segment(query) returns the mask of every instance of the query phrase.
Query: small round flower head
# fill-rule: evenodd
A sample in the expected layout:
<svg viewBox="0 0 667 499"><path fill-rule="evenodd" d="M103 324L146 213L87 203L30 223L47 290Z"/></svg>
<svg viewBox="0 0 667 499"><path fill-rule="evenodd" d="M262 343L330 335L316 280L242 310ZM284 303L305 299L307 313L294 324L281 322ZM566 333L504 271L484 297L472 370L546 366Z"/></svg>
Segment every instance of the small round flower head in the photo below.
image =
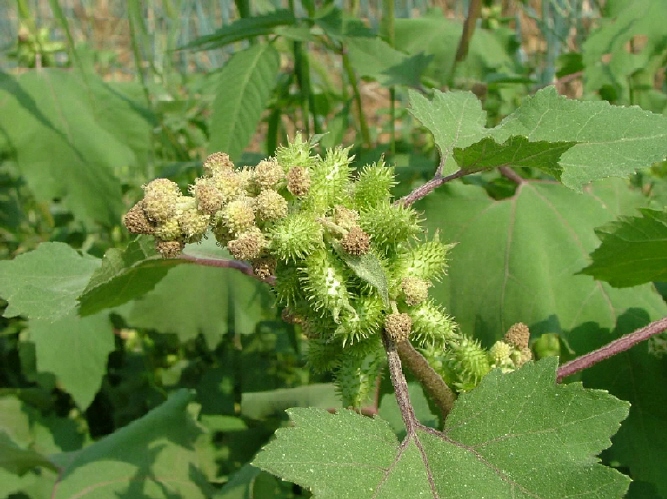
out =
<svg viewBox="0 0 667 499"><path fill-rule="evenodd" d="M425 301L428 297L428 289L431 284L427 281L417 277L409 276L403 278L401 282L401 289L404 295L405 301L409 306L415 306Z"/></svg>
<svg viewBox="0 0 667 499"><path fill-rule="evenodd" d="M490 348L489 352L489 356L492 362L495 367L506 367L510 363L512 350L511 346L505 342L499 340Z"/></svg>
<svg viewBox="0 0 667 499"><path fill-rule="evenodd" d="M533 359L532 350L528 347L524 347L526 348L522 348L518 351L513 352L512 359L517 369L519 368L527 362Z"/></svg>
<svg viewBox="0 0 667 499"><path fill-rule="evenodd" d="M299 166L293 166L287 173L287 190L296 197L304 197L309 191L311 182L310 173L307 168Z"/></svg>
<svg viewBox="0 0 667 499"><path fill-rule="evenodd" d="M123 223L130 233L135 234L152 234L155 230L155 224L150 221L146 216L143 209L143 201L138 201L123 217Z"/></svg>
<svg viewBox="0 0 667 499"><path fill-rule="evenodd" d="M263 221L275 221L286 217L288 212L288 204L284 197L277 193L276 191L266 189L261 191L259 195L255 199L255 207L257 214L257 218Z"/></svg>
<svg viewBox="0 0 667 499"><path fill-rule="evenodd" d="M154 232L155 237L160 239L163 241L171 241L180 240L182 235L181 229L178 221L177 217L173 217L162 223L157 226Z"/></svg>
<svg viewBox="0 0 667 499"><path fill-rule="evenodd" d="M216 188L215 183L211 177L202 177L195 180L195 184L191 187L190 191L196 200L196 204L199 210L206 214L213 216L216 212L220 210L225 200L225 195Z"/></svg>
<svg viewBox="0 0 667 499"><path fill-rule="evenodd" d="M277 262L275 258L271 257L262 257L252 261L253 271L256 276L263 280L267 279L275 274Z"/></svg>
<svg viewBox="0 0 667 499"><path fill-rule="evenodd" d="M181 241L164 241L156 238L155 243L155 247L158 252L165 258L173 258L178 256L181 254L185 244Z"/></svg>
<svg viewBox="0 0 667 499"><path fill-rule="evenodd" d="M214 173L208 182L213 185L218 192L223 205L233 200L243 193L244 189L244 180L236 170L222 170Z"/></svg>
<svg viewBox="0 0 667 499"><path fill-rule="evenodd" d="M253 178L254 183L260 190L269 189L275 189L278 183L282 181L285 177L285 174L282 168L275 159L262 160L255 168Z"/></svg>
<svg viewBox="0 0 667 499"><path fill-rule="evenodd" d="M504 341L520 350L528 347L529 342L530 334L529 328L523 323L516 323L508 330L504 337Z"/></svg>
<svg viewBox="0 0 667 499"><path fill-rule="evenodd" d="M216 173L226 170L233 170L234 164L230 159L230 157L226 154L221 152L217 152L208 156L205 160L203 164L204 172L208 175L213 175Z"/></svg>
<svg viewBox="0 0 667 499"><path fill-rule="evenodd" d="M210 217L208 214L200 214L194 207L181 212L177 217L180 229L183 236L188 243L199 242L207 230Z"/></svg>
<svg viewBox="0 0 667 499"><path fill-rule="evenodd" d="M167 179L158 178L143 186L144 191L143 208L145 214L149 220L159 223L164 222L174 215L177 203L182 194L177 184Z"/></svg>
<svg viewBox="0 0 667 499"><path fill-rule="evenodd" d="M239 187L242 193L248 194L252 192L254 172L252 169L245 167L239 170L236 170L236 174L238 179Z"/></svg>
<svg viewBox="0 0 667 499"><path fill-rule="evenodd" d="M246 196L242 196L227 204L220 212L222 221L232 234L239 234L247 230L255 224L255 216L252 199Z"/></svg>
<svg viewBox="0 0 667 499"><path fill-rule="evenodd" d="M260 230L255 227L251 227L249 230L240 234L233 240L229 241L227 247L230 253L238 260L254 260L260 257L267 243L266 239Z"/></svg>
<svg viewBox="0 0 667 499"><path fill-rule="evenodd" d="M412 320L408 314L402 313L391 313L386 316L384 326L386 332L395 343L399 343L407 340L410 336L412 325Z"/></svg>
<svg viewBox="0 0 667 499"><path fill-rule="evenodd" d="M358 227L359 217L359 213L355 210L350 209L340 205L337 205L334 210L334 223L340 227L344 229L349 230L353 227Z"/></svg>
<svg viewBox="0 0 667 499"><path fill-rule="evenodd" d="M360 256L366 254L370 249L370 236L357 226L351 228L346 235L342 238L341 243L342 248L349 254L355 256Z"/></svg>

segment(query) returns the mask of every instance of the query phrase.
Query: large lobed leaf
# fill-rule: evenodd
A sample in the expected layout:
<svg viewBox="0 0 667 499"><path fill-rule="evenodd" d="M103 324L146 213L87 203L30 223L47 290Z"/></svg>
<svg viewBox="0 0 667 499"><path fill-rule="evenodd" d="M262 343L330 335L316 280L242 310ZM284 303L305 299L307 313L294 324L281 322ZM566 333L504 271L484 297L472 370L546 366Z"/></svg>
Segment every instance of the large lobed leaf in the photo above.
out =
<svg viewBox="0 0 667 499"><path fill-rule="evenodd" d="M79 297L80 306L79 313L85 316L96 313L107 308L115 307L137 298L152 290L159 281L166 276L169 270L184 261L177 259L164 259L155 252L153 242L148 238L139 238L129 244L125 251L114 248L109 249L103 258L101 266L95 271L87 285Z"/></svg>
<svg viewBox="0 0 667 499"><path fill-rule="evenodd" d="M628 287L655 281L667 281L667 211L644 209L641 217L623 217L619 220L598 228L596 233L603 243L591 255L593 263L582 270L581 274L591 275L597 279L606 281L616 287Z"/></svg>
<svg viewBox="0 0 667 499"><path fill-rule="evenodd" d="M476 147L475 162L489 168L500 166L526 166L519 161L507 164L506 158L516 156L520 159L525 155L525 139L534 143L530 149L530 157L540 160L529 165L539 168L561 180L564 185L578 191L586 184L594 180L612 176L623 177L667 157L667 118L635 107L614 107L605 102L585 102L570 100L558 95L553 86L539 91L493 129L484 128L486 114L473 94L462 92L436 93L432 102L414 92L410 93L412 112L434 135L435 141L440 151L444 175L469 168L464 160L471 155L466 149ZM553 153L561 153L559 161L554 166ZM483 149L476 143L486 139ZM463 149L453 157L454 148ZM544 149L543 158L539 157L540 149Z"/></svg>
<svg viewBox="0 0 667 499"><path fill-rule="evenodd" d="M79 407L84 409L89 406L100 387L105 373L107 356L115 347L110 323L104 314L81 318L76 315L76 298L83 290L94 271L99 268L99 260L87 255L82 255L64 243L43 243L36 250L17 257L13 260L0 262L0 294L10 303L5 312L6 316L25 315L29 320L29 340L35 344L37 371L54 373L64 389L70 393Z"/></svg>
<svg viewBox="0 0 667 499"><path fill-rule="evenodd" d="M233 55L221 72L215 100L212 109L210 142L208 147L212 151L224 151L234 160L238 159L254 134L262 114L269 100L271 92L276 85L280 64L279 55L273 44L255 44L247 49Z"/></svg>
<svg viewBox="0 0 667 499"><path fill-rule="evenodd" d="M623 497L630 480L614 470L600 465L594 456L610 445L610 437L628 413L628 404L618 400L603 391L584 389L580 384L556 385L555 378L557 359L549 358L506 375L497 370L487 375L477 389L460 397L448 419L443 433L422 428L399 444L389 425L381 419L365 418L347 410L333 415L318 409L289 409L293 427L277 430L276 437L255 459L253 464L312 490L317 498L372 498L425 497L515 499L519 498L562 499L570 497L608 499Z"/></svg>
<svg viewBox="0 0 667 499"><path fill-rule="evenodd" d="M18 256L13 260L0 262L0 295L10 303L4 313L8 317L24 315L31 319L39 319L47 321L54 321L66 316L75 310L77 296L82 292L91 276L100 264L99 260L88 255L82 255L65 243L43 243L34 251Z"/></svg>
<svg viewBox="0 0 667 499"><path fill-rule="evenodd" d="M598 243L593 229L648 203L641 194L631 192L623 180L609 179L589 186L583 196L555 183L527 182L520 185L512 198L495 201L479 186L451 184L421 201L418 206L425 211L428 226L431 231L440 230L445 240L459 243L452 249L448 275L434 288L434 295L444 303L464 331L491 344L502 336L513 323L522 322L528 324L534 333L563 333L588 322L608 328L615 327L617 319L624 311L633 307L646 310L651 320L667 316L667 306L650 285L628 289L615 289L590 277L575 274L588 263L588 256Z"/></svg>
<svg viewBox="0 0 667 499"><path fill-rule="evenodd" d="M58 198L79 219L88 224L100 223L111 226L117 225L123 208L120 182L115 176L115 169L139 166L145 158L150 142L152 126L147 113L138 104L92 75L83 76L74 71L45 69L15 77L0 72L0 152L15 160L21 173L38 200L48 202Z"/></svg>

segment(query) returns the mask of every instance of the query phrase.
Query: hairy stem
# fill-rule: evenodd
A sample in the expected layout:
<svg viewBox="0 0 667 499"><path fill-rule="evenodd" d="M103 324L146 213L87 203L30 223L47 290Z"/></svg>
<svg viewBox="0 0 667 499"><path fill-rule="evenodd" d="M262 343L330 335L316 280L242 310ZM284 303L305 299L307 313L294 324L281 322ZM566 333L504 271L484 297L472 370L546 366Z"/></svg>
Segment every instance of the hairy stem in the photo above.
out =
<svg viewBox="0 0 667 499"><path fill-rule="evenodd" d="M629 349L638 343L646 340L652 336L659 334L667 330L667 317L665 317L618 339L594 351L577 358L561 366L557 372L557 381L560 382L564 378L590 367L612 356L616 355Z"/></svg>
<svg viewBox="0 0 667 499"><path fill-rule="evenodd" d="M447 176L443 176L437 175L432 179L415 189L407 195L397 201L396 204L401 204L404 206L408 206L421 199L437 188L446 183L471 173L463 170L457 170L459 171Z"/></svg>
<svg viewBox="0 0 667 499"><path fill-rule="evenodd" d="M451 410L456 399L456 395L443 380L441 376L434 371L423 356L412 345L408 340L397 345L397 350L401 359L419 381L422 386L432 398L440 410L443 423Z"/></svg>
<svg viewBox="0 0 667 499"><path fill-rule="evenodd" d="M177 258L195 263L199 265L223 268L230 268L238 270L244 274L252 277L268 284L273 285L275 282L275 276L271 276L265 279L261 278L254 273L252 266L245 262L231 259L202 258L186 254L182 254Z"/></svg>
<svg viewBox="0 0 667 499"><path fill-rule="evenodd" d="M401 360L395 343L384 330L382 336L383 344L387 355L390 377L395 393L399 409L408 435L413 435L417 426L417 420L409 398L408 385L402 370Z"/></svg>

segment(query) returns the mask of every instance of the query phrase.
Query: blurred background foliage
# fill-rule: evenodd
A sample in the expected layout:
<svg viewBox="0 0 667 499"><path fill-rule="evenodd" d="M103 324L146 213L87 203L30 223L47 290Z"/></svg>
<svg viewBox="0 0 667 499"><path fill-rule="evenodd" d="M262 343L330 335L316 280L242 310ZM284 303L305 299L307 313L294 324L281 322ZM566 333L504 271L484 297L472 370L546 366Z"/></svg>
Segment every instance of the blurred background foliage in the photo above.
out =
<svg viewBox="0 0 667 499"><path fill-rule="evenodd" d="M130 239L120 223L122 214L141 196L141 185L157 176L169 177L184 188L201 173L202 159L210 152L226 150L238 164L255 164L296 132L322 136L318 146L351 145L359 166L383 157L398 168L400 196L431 177L438 160L433 140L406 111L407 89L471 89L481 100L491 127L514 110L524 97L551 83L567 97L638 106L656 113L666 113L667 7L664 1L527 0L523 1L367 0L334 1L212 0L19 0L0 4L0 258L12 259L47 241L59 241L98 258L111 248L124 248ZM340 405L328 377L309 374L305 361L307 345L298 330L280 320L267 289L233 270L177 266L144 298L116 308L109 315L114 343L100 390L88 406L81 407L51 373L38 369L29 321L22 317L0 317L0 403L13 407L30 428L23 441L38 449L75 450L140 418L178 388L196 388L201 423L210 431L198 450L208 482L224 485L236 471L237 482L253 483L258 497L303 496L307 493L248 467L247 463L284 420L284 408L305 405L333 408ZM664 163L635 176L632 188L665 205ZM575 353L562 330L545 319L540 349L567 357ZM515 191L513 183L493 172L465 180L484 189L494 199L505 199ZM385 381L372 407L400 427ZM436 199L421 207L427 217L443 212ZM426 420L433 417L417 386L415 397ZM504 331L481 332L480 338L499 337Z"/></svg>

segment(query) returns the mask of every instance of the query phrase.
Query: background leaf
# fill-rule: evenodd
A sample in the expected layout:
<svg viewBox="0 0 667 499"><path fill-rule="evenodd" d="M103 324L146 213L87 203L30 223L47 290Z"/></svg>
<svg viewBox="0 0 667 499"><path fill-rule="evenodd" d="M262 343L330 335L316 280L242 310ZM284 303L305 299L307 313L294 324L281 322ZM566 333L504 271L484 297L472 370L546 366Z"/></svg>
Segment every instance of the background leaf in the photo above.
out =
<svg viewBox="0 0 667 499"><path fill-rule="evenodd" d="M91 275L100 266L100 261L94 257L83 255L64 243L42 243L35 251L18 256L13 261L0 261L0 295L10 302L3 315L8 317L24 315L32 319L40 319L46 321L54 321L70 314L76 307L76 298L85 287Z"/></svg>
<svg viewBox="0 0 667 499"><path fill-rule="evenodd" d="M138 102L132 102L116 89L112 90L94 75L81 76L75 71L44 69L38 72L29 72L17 77L0 72L0 151L16 160L21 173L38 200L48 202L58 198L80 220L90 225L96 222L111 226L118 225L122 208L120 182L115 176L115 169L139 166L145 158L150 142L152 123Z"/></svg>
<svg viewBox="0 0 667 499"><path fill-rule="evenodd" d="M593 263L582 270L581 274L590 275L599 280L608 281L613 287L628 287L654 281L667 281L667 211L660 211L644 209L641 217L623 217L618 221L612 222L595 230L602 243L591 255Z"/></svg>
<svg viewBox="0 0 667 499"><path fill-rule="evenodd" d="M29 326L30 339L36 346L36 362L38 371L54 373L64 390L71 394L78 406L84 410L91 404L102 383L106 371L108 354L114 350L114 338L108 318L103 314L81 318L72 313L53 322L38 320L31 320Z"/></svg>
<svg viewBox="0 0 667 499"><path fill-rule="evenodd" d="M210 50L221 47L239 41L252 39L253 37L272 34L278 26L291 26L295 24L296 20L291 11L286 9L279 9L267 14L254 16L247 18L241 18L217 30L212 34L200 37L182 47L182 49Z"/></svg>
<svg viewBox="0 0 667 499"><path fill-rule="evenodd" d="M365 76L373 78L386 87L394 85L419 86L422 73L433 57L420 54L409 56L393 48L386 42L380 38L358 37L351 37L345 39L351 64L359 76Z"/></svg>
<svg viewBox="0 0 667 499"><path fill-rule="evenodd" d="M132 497L161 498L186 497L195 499L208 497L211 491L202 484L202 477L196 472L197 458L192 445L200 432L186 409L191 396L185 389L173 394L167 401L140 419L75 454L60 456L65 467L53 487L52 498L57 499L74 497L87 491L93 491L98 498Z"/></svg>
<svg viewBox="0 0 667 499"><path fill-rule="evenodd" d="M637 90L653 94L665 104L665 95L657 88L639 88L633 81L634 76L653 69L657 74L663 63L665 45L667 41L667 29L662 20L667 17L667 4L663 1L640 0L610 2L605 6L609 20L590 34L583 43L582 51L585 91L590 92L601 91L606 97L625 103L630 103L642 95L636 95L634 100L632 94L640 94Z"/></svg>
<svg viewBox="0 0 667 499"><path fill-rule="evenodd" d="M610 462L630 475L633 480L628 497L655 497L648 491L652 489L656 497L667 497L667 478L664 471L667 467L667 391L667 359L663 334L617 355L582 372L582 380L587 386L605 389L614 395L630 402L631 406L629 416L613 439L613 446L603 454L605 461ZM636 329L645 325L647 318L645 312L625 313L619 318L618 325L613 331L601 329L584 334L571 334L571 347L579 351L591 351ZM641 485L646 488L637 489Z"/></svg>
<svg viewBox="0 0 667 499"><path fill-rule="evenodd" d="M221 72L215 99L212 109L209 150L226 152L233 160L237 160L250 141L254 133L270 97L271 92L276 84L280 63L278 51L270 44L257 44L233 55Z"/></svg>
<svg viewBox="0 0 667 499"><path fill-rule="evenodd" d="M520 185L513 197L498 201L492 200L481 187L451 184L420 202L417 206L426 212L428 229L441 231L446 241L459 243L451 250L448 275L434 288L434 296L441 299L465 333L484 340L489 346L503 335L513 323L523 322L530 326L533 335L547 332L562 333L587 322L596 323L601 327L613 328L618 317L629 308L645 309L653 320L667 315L667 306L650 285L626 290L612 288L587 276L575 275L588 261L588 255L597 244L594 228L647 203L645 197L630 192L625 182L609 180L592 185L583 196L554 183L527 182Z"/></svg>
<svg viewBox="0 0 667 499"><path fill-rule="evenodd" d="M529 363L516 372L504 375L498 370L491 371L475 390L460 397L447 420L443 434L422 429L399 445L388 424L380 419L365 418L346 410L333 415L317 409L290 409L293 427L277 430L276 437L254 460L254 465L309 488L319 497L436 497L442 497L547 498L560 499L575 497L606 499L623 497L630 479L613 470L597 464L593 456L610 445L610 437L618 428L620 421L627 416L628 405L602 391L588 390L577 384L562 386L555 383L557 360L551 357L535 364Z"/></svg>
<svg viewBox="0 0 667 499"><path fill-rule="evenodd" d="M248 334L253 332L258 322L269 314L272 318L276 313L271 311L268 286L253 280L234 269L214 268L191 265L181 265L171 270L167 276L150 292L145 294L143 299L135 303L128 317L128 321L135 327L140 327L156 329L164 333L176 333L182 342L193 339L202 334L210 348L214 348L229 331L234 331L239 334Z"/></svg>

